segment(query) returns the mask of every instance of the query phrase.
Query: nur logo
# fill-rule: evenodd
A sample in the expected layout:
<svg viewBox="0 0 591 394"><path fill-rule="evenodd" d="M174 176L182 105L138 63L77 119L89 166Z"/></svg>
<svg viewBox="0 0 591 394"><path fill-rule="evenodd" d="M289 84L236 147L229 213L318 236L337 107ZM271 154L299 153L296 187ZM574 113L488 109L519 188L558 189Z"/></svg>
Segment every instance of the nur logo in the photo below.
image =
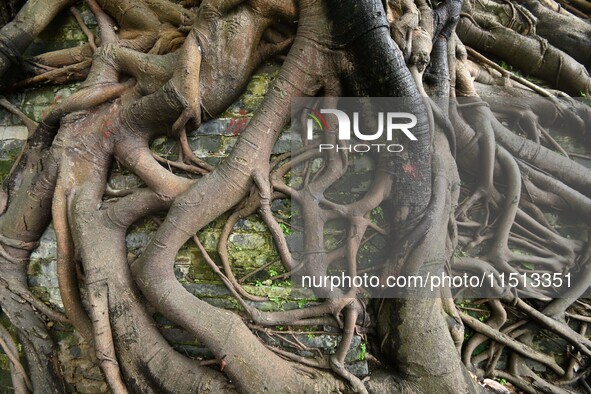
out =
<svg viewBox="0 0 591 394"><path fill-rule="evenodd" d="M307 112L308 121L307 125L308 133L308 139L313 139L310 137L310 133L313 128L313 122L315 122L322 131L326 132L328 129L328 125L323 115L319 112L311 108L304 108Z"/></svg>
<svg viewBox="0 0 591 394"><path fill-rule="evenodd" d="M364 141L374 141L382 138L385 132L386 141L391 142L395 131L400 131L411 141L417 141L417 139L410 130L417 124L417 120L416 116L410 113L402 112L378 112L377 119L377 131L369 133L363 132L360 129L359 112L353 112L353 122L351 122L349 115L343 111L335 109L321 109L318 111L310 108L306 108L307 114L307 140L314 140L314 125L316 124L322 131L326 132L329 130L327 122L323 114L330 114L335 115L338 123L338 139L341 141L350 141L353 135L357 140ZM357 152L367 152L371 150L381 151L386 150L389 152L402 152L403 146L398 144L372 143L374 144L354 143L345 145L323 144L319 144L319 151L331 149L352 151Z"/></svg>

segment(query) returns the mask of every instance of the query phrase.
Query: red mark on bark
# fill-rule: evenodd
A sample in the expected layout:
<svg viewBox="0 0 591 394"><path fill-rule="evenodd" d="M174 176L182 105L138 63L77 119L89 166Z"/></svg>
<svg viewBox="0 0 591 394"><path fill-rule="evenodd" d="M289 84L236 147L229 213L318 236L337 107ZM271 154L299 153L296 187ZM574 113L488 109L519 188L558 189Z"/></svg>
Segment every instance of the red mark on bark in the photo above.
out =
<svg viewBox="0 0 591 394"><path fill-rule="evenodd" d="M245 129L248 122L248 118L242 118L238 119L231 119L228 126L229 131L235 136L240 135L241 132Z"/></svg>
<svg viewBox="0 0 591 394"><path fill-rule="evenodd" d="M404 164L402 167L403 171L407 174L409 174L414 178L416 178L417 177L416 170L414 166L410 164Z"/></svg>
<svg viewBox="0 0 591 394"><path fill-rule="evenodd" d="M107 120L105 123L105 129L103 133L104 137L107 139L109 139L113 134L112 130L111 130L113 123L113 121L111 120Z"/></svg>

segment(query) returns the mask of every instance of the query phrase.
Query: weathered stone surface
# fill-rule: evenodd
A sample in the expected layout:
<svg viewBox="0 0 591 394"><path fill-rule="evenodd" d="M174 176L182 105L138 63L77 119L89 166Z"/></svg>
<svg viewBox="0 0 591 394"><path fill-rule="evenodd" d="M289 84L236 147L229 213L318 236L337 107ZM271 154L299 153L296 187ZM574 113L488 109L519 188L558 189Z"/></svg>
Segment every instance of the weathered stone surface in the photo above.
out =
<svg viewBox="0 0 591 394"><path fill-rule="evenodd" d="M5 126L0 128L0 137L3 141L12 140L26 140L28 135L28 129L24 126Z"/></svg>
<svg viewBox="0 0 591 394"><path fill-rule="evenodd" d="M366 361L358 361L350 364L346 364L345 367L349 372L356 376L360 378L363 378L369 375L369 369L368 365Z"/></svg>
<svg viewBox="0 0 591 394"><path fill-rule="evenodd" d="M29 278L29 284L34 294L58 310L63 310L63 305L60 297L56 266L57 248L54 228L50 226L44 233L40 241L39 247L32 252L28 269Z"/></svg>

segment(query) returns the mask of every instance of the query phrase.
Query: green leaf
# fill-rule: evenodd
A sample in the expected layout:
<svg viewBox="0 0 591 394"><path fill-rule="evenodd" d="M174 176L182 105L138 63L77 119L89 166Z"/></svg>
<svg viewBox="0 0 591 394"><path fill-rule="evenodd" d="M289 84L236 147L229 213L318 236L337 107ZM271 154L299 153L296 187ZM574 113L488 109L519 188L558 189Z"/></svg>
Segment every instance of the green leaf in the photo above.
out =
<svg viewBox="0 0 591 394"><path fill-rule="evenodd" d="M367 352L366 343L361 342L359 346L360 350L360 352L357 358L359 362L365 360Z"/></svg>
<svg viewBox="0 0 591 394"><path fill-rule="evenodd" d="M287 226L287 225L283 223L279 223L279 225L282 230L282 231L285 235L289 235L293 233L293 230Z"/></svg>

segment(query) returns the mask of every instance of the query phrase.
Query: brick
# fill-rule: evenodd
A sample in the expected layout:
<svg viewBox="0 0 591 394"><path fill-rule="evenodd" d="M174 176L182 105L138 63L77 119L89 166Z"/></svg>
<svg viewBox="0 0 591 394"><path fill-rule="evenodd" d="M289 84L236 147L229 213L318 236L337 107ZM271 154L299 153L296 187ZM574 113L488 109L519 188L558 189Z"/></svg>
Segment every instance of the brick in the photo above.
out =
<svg viewBox="0 0 591 394"><path fill-rule="evenodd" d="M24 126L3 126L5 127L0 127L0 131L1 135L0 139L5 140L26 140L28 136L28 129Z"/></svg>

